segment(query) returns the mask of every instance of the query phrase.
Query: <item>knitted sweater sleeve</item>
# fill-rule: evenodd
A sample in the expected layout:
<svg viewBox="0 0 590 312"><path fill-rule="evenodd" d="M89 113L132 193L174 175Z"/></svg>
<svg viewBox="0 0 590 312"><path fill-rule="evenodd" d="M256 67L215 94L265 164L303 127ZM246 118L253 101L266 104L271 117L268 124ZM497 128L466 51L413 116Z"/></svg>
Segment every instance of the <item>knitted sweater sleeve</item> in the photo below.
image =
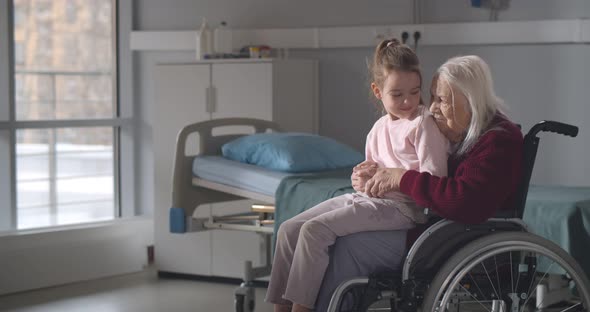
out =
<svg viewBox="0 0 590 312"><path fill-rule="evenodd" d="M419 168L420 172L427 172L435 176L448 176L448 171L447 164L450 147L449 140L441 133L432 116L426 115L420 125L416 130L416 135L414 143L419 162Z"/></svg>
<svg viewBox="0 0 590 312"><path fill-rule="evenodd" d="M449 172L449 177L438 177L425 172L409 171L403 175L400 185L400 190L411 197L421 206L428 207L441 217L464 223L480 223L493 216L496 211L502 209L502 205L516 191L522 172L522 154L523 144L521 132L494 130L483 135L458 165L454 173Z"/></svg>

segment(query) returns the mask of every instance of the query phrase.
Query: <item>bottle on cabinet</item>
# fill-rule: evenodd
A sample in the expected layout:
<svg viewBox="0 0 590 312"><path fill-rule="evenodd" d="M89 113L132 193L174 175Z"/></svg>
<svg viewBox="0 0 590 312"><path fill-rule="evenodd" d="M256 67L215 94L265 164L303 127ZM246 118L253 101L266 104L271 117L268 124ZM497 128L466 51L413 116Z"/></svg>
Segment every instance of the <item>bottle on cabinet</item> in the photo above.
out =
<svg viewBox="0 0 590 312"><path fill-rule="evenodd" d="M211 55L213 52L213 36L210 28L209 27L205 18L203 18L200 29L197 33L196 42L196 59L199 60L204 59L206 55Z"/></svg>

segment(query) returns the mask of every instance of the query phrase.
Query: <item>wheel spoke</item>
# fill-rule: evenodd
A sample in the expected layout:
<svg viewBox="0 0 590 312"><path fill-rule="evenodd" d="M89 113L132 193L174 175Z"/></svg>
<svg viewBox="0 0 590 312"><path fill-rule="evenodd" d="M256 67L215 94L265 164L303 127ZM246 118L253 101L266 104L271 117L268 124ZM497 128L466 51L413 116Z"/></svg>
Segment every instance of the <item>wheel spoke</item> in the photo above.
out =
<svg viewBox="0 0 590 312"><path fill-rule="evenodd" d="M479 291L482 296L482 299L486 300L485 299L487 298L485 294L483 292L479 286L479 285L475 279L473 277L471 273L468 273L471 279Z"/></svg>
<svg viewBox="0 0 590 312"><path fill-rule="evenodd" d="M509 265L510 270L511 280L512 293L516 292L515 291L514 287L513 272L513 265L512 256L512 252L509 252L510 262L509 261L510 267Z"/></svg>
<svg viewBox="0 0 590 312"><path fill-rule="evenodd" d="M496 271L496 276L498 284L498 290L499 294L502 294L500 281L499 274L499 268L498 268L496 255L494 255L494 260ZM502 300L501 296L500 298L499 296L498 299Z"/></svg>
<svg viewBox="0 0 590 312"><path fill-rule="evenodd" d="M526 299L520 311L521 312L523 312L526 305L526 304L530 298L531 289L534 282L537 270L537 265L535 265L535 268L533 274L529 275L531 276L531 281L527 291Z"/></svg>
<svg viewBox="0 0 590 312"><path fill-rule="evenodd" d="M578 302L578 303L572 306L567 308L568 309L562 310L559 312L564 312L569 310L581 304L581 302Z"/></svg>
<svg viewBox="0 0 590 312"><path fill-rule="evenodd" d="M493 289L495 294L498 299L501 299L491 279L486 267L485 266L484 261L482 261L481 264L484 269L485 272L489 282Z"/></svg>
<svg viewBox="0 0 590 312"><path fill-rule="evenodd" d="M539 280L535 286L534 288L532 286L535 279L535 276L537 272L537 267L539 266L535 266L535 271L533 275L532 274L531 284L527 293L527 298L524 303L521 311L524 311L524 308L528 302L531 297L531 293L533 289L536 289L536 286L538 286L548 273L551 269L555 263L555 261L552 261L552 263L550 266Z"/></svg>
<svg viewBox="0 0 590 312"><path fill-rule="evenodd" d="M474 297L463 285L459 284L460 287L469 294L472 298L489 312L491 312L486 306L481 303L481 301Z"/></svg>
<svg viewBox="0 0 590 312"><path fill-rule="evenodd" d="M520 279L520 275L521 275L519 271L520 271L519 267L517 273L517 279L515 287L514 286L515 291L518 291L518 287ZM521 265L519 264L518 264L519 266Z"/></svg>

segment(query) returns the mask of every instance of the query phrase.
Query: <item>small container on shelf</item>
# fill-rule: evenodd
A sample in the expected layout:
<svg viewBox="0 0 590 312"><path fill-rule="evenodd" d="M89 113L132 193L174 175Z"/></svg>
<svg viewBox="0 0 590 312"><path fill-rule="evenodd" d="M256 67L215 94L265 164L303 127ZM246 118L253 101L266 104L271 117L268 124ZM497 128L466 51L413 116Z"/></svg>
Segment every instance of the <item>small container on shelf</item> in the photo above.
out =
<svg viewBox="0 0 590 312"><path fill-rule="evenodd" d="M270 58L271 56L271 49L269 46L263 45L264 46L259 46L259 56L262 58Z"/></svg>
<svg viewBox="0 0 590 312"><path fill-rule="evenodd" d="M260 56L260 50L258 46L250 46L249 48L249 52L250 58L259 58Z"/></svg>
<svg viewBox="0 0 590 312"><path fill-rule="evenodd" d="M253 58L270 58L271 56L271 49L269 46L265 45L249 45L251 46L246 46L241 49L240 52L243 56L245 53L246 57Z"/></svg>

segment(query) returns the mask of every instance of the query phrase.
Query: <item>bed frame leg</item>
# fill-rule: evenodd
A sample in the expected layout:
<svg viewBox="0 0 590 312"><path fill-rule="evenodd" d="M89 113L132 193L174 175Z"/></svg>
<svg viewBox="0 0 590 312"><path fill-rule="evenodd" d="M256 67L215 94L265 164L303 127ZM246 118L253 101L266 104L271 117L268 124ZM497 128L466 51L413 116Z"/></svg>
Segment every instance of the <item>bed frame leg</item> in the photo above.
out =
<svg viewBox="0 0 590 312"><path fill-rule="evenodd" d="M263 237L265 252L266 265L259 267L253 267L252 261L245 261L244 266L243 281L240 286L234 290L234 303L236 312L253 312L255 305L255 294L254 279L261 277L270 275L272 259L271 240L271 236L267 233L260 233Z"/></svg>
<svg viewBox="0 0 590 312"><path fill-rule="evenodd" d="M234 294L234 304L236 312L253 312L255 307L255 290L253 282L253 277L254 271L251 261L245 261L244 274L244 280L239 287L235 289Z"/></svg>

